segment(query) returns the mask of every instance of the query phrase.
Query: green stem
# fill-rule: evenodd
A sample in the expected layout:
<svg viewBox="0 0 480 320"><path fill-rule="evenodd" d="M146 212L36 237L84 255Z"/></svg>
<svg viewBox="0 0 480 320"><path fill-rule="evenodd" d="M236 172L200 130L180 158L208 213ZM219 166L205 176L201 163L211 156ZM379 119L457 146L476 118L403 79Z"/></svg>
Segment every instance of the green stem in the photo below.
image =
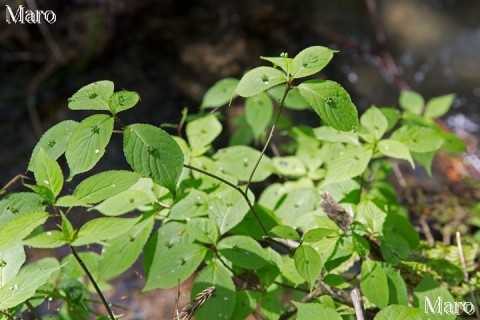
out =
<svg viewBox="0 0 480 320"><path fill-rule="evenodd" d="M42 318L40 314L38 312L28 300L27 300L24 302L27 307L33 316L36 320L41 320Z"/></svg>
<svg viewBox="0 0 480 320"><path fill-rule="evenodd" d="M115 320L115 317L106 299L103 294L94 278L74 247L69 243L68 244L68 245L72 253L72 254L79 264L87 276L94 287L104 306L111 320ZM61 223L62 218L63 217L59 214L57 206L53 206L55 212Z"/></svg>
<svg viewBox="0 0 480 320"><path fill-rule="evenodd" d="M261 160L267 149L272 138L277 124L284 108L285 100L288 93L291 88L291 83L287 82L284 94L279 104L279 110L277 113L274 123L271 128L266 142L253 168L247 183L246 186L247 191L249 187L253 178L253 176L257 169Z"/></svg>
<svg viewBox="0 0 480 320"><path fill-rule="evenodd" d="M14 318L8 313L4 311L0 310L0 314L4 315L6 317L10 320L14 320Z"/></svg>

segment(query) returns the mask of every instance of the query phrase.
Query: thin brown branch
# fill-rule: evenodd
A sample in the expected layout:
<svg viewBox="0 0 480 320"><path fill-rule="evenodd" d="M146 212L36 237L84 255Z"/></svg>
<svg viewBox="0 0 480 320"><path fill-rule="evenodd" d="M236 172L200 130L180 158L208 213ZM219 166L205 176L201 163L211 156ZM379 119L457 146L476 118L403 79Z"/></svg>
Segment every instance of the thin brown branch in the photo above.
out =
<svg viewBox="0 0 480 320"><path fill-rule="evenodd" d="M8 317L8 320L14 320L14 319L8 312L0 310L0 314L4 315L7 319Z"/></svg>
<svg viewBox="0 0 480 320"><path fill-rule="evenodd" d="M0 188L0 195L5 193L8 189L9 188L19 180L22 179L28 179L30 178L22 174L18 174L10 180L1 190Z"/></svg>
<svg viewBox="0 0 480 320"><path fill-rule="evenodd" d="M34 319L38 320L42 320L42 318L38 311L37 311L31 303L27 300L24 303L27 307L31 313L34 318Z"/></svg>
<svg viewBox="0 0 480 320"><path fill-rule="evenodd" d="M478 304L475 296L474 291L470 282L470 278L468 272L466 264L465 256L464 255L460 232L456 231L456 238L460 256L464 277L465 282L468 284L472 301L473 305L474 303L476 315L478 320L480 320L480 313Z"/></svg>

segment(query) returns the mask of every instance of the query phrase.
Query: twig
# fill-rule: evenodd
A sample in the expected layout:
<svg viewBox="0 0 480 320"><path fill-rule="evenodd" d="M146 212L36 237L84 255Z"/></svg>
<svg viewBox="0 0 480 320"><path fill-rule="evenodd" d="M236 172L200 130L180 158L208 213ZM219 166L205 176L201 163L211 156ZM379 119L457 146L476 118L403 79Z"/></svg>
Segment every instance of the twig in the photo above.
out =
<svg viewBox="0 0 480 320"><path fill-rule="evenodd" d="M283 96L279 104L279 110L275 119L274 123L271 128L266 142L253 168L246 185L247 190L249 186L257 169L259 164L269 145L271 139L272 139L275 128L278 122L284 107L286 97L291 87L291 83L287 82Z"/></svg>
<svg viewBox="0 0 480 320"><path fill-rule="evenodd" d="M126 126L123 122L119 117L115 115L114 118L115 121L120 125L123 130Z"/></svg>
<svg viewBox="0 0 480 320"><path fill-rule="evenodd" d="M5 311L0 310L0 314L4 315L6 317L10 320L14 320L14 319L10 314Z"/></svg>
<svg viewBox="0 0 480 320"><path fill-rule="evenodd" d="M124 132L123 130L112 130L112 133L121 134L125 133Z"/></svg>
<svg viewBox="0 0 480 320"><path fill-rule="evenodd" d="M94 278L87 267L82 259L79 255L74 246L73 246L69 243L68 242L68 247L69 247L72 253L72 254L79 264L87 276L94 287L104 306L111 320L115 320L115 317L111 309L109 304L103 294ZM57 207L53 206L56 215L60 221L61 223L62 221L62 217L59 212Z"/></svg>
<svg viewBox="0 0 480 320"><path fill-rule="evenodd" d="M480 313L479 308L470 280L466 264L466 262L465 258L461 241L461 237L460 232L456 231L456 238L460 256L461 260L462 267L464 275L465 282L468 284L471 296L472 302L474 305L477 318L478 319L480 320Z"/></svg>
<svg viewBox="0 0 480 320"><path fill-rule="evenodd" d="M392 164L392 168L397 179L400 185L404 190L406 199L407 199L407 201L411 206L414 202L414 201L410 193L409 194L409 189L406 181L399 167L397 162L393 161L390 163Z"/></svg>
<svg viewBox="0 0 480 320"><path fill-rule="evenodd" d="M299 288L286 284L276 281L273 282L279 286L293 290L302 292L307 293L311 292L308 289L300 288Z"/></svg>
<svg viewBox="0 0 480 320"><path fill-rule="evenodd" d="M30 178L22 174L18 174L13 178L1 189L0 190L0 195L6 192L9 187L10 187L19 180L22 179L28 179Z"/></svg>
<svg viewBox="0 0 480 320"><path fill-rule="evenodd" d="M356 315L357 320L364 320L364 314L362 302L362 299L360 291L358 288L354 288L350 293L350 296L352 300L354 307Z"/></svg>
<svg viewBox="0 0 480 320"><path fill-rule="evenodd" d="M419 220L420 225L429 245L433 245L432 246L435 244L435 240L432 234L427 222L426 223L426 219L425 215L422 215Z"/></svg>
<svg viewBox="0 0 480 320"><path fill-rule="evenodd" d="M215 179L231 187L241 193L248 205L250 209L255 217L261 228L266 237L269 237L268 231L266 229L264 225L261 221L250 200L247 195L246 191L243 191L240 186L234 184L214 174L210 173L206 171L192 166L187 164L182 165L186 168L196 171L203 174ZM245 189L248 191L248 188Z"/></svg>
<svg viewBox="0 0 480 320"><path fill-rule="evenodd" d="M41 316L31 303L27 300L23 302L27 307L31 313L33 317L37 320L42 320L42 318Z"/></svg>
<svg viewBox="0 0 480 320"><path fill-rule="evenodd" d="M174 319L175 320L190 320L199 309L201 308L203 304L211 298L214 293L216 289L215 286L212 286L202 291L194 298L193 302L190 303L185 307L182 310Z"/></svg>

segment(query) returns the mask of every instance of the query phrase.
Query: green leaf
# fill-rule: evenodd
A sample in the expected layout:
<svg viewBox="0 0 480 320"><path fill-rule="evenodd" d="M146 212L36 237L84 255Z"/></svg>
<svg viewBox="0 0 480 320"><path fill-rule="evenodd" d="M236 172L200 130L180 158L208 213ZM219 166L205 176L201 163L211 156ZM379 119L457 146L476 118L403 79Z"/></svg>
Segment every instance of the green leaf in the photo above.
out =
<svg viewBox="0 0 480 320"><path fill-rule="evenodd" d="M53 196L58 196L63 186L63 175L60 167L57 162L50 157L41 147L36 158L34 168L34 173L37 185L46 187L55 195Z"/></svg>
<svg viewBox="0 0 480 320"><path fill-rule="evenodd" d="M281 300L276 292L265 292L261 297L261 304L260 309L264 317L262 318L265 320L278 320L283 310Z"/></svg>
<svg viewBox="0 0 480 320"><path fill-rule="evenodd" d="M249 237L245 236L230 236L220 241L217 247L220 254L232 262L233 264L246 269L257 269L269 264L269 262L265 252L261 246L256 241Z"/></svg>
<svg viewBox="0 0 480 320"><path fill-rule="evenodd" d="M209 211L209 198L204 192L192 189L188 195L177 202L171 207L169 217L171 219L186 219L196 217L204 216L208 215Z"/></svg>
<svg viewBox="0 0 480 320"><path fill-rule="evenodd" d="M110 170L112 171L107 171L91 176L79 183L73 193L74 196L79 200L85 203L90 204L97 203L101 201L114 196L126 190L139 180L140 176L134 172L123 170Z"/></svg>
<svg viewBox="0 0 480 320"><path fill-rule="evenodd" d="M399 103L401 107L405 110L417 115L421 115L425 102L422 96L416 92L412 91L402 91L399 98Z"/></svg>
<svg viewBox="0 0 480 320"><path fill-rule="evenodd" d="M422 311L417 308L413 308L401 305L390 305L383 309L375 316L374 320L406 320L404 319L413 320L423 320Z"/></svg>
<svg viewBox="0 0 480 320"><path fill-rule="evenodd" d="M386 131L388 126L388 120L378 108L372 106L361 116L360 121L363 129L372 134L375 139L375 141L380 140Z"/></svg>
<svg viewBox="0 0 480 320"><path fill-rule="evenodd" d="M186 124L186 133L192 152L193 156L198 156L202 154L207 151L205 147L209 146L214 140L220 134L222 130L222 126L218 119L213 115L209 115L204 117L196 119Z"/></svg>
<svg viewBox="0 0 480 320"><path fill-rule="evenodd" d="M311 290L320 274L323 266L323 263L318 253L312 247L305 245L301 245L296 248L294 256L295 265L296 269L300 275L304 278L309 285Z"/></svg>
<svg viewBox="0 0 480 320"><path fill-rule="evenodd" d="M358 137L358 133L352 132L347 132L339 131L331 127L327 126L322 126L314 129L314 133L317 139L324 141L333 142L341 142L345 143L359 145Z"/></svg>
<svg viewBox="0 0 480 320"><path fill-rule="evenodd" d="M325 305L317 303L306 303L292 302L297 308L298 312L297 316L297 320L306 320L319 319L338 320L342 320L342 318L335 310L330 308Z"/></svg>
<svg viewBox="0 0 480 320"><path fill-rule="evenodd" d="M436 154L436 150L431 152L419 153L415 152L411 152L412 157L425 168L426 171L429 176L432 177L432 166L433 160Z"/></svg>
<svg viewBox="0 0 480 320"><path fill-rule="evenodd" d="M142 252L144 246L148 239L153 228L153 219L148 219L138 223L126 233L113 239L107 241L102 251L101 259L99 262L99 270L100 280L108 280L113 278L127 270L137 259Z"/></svg>
<svg viewBox="0 0 480 320"><path fill-rule="evenodd" d="M210 201L209 212L209 217L214 220L218 227L221 234L224 234L241 222L249 210L249 207L242 195L236 189L229 188L215 194Z"/></svg>
<svg viewBox="0 0 480 320"><path fill-rule="evenodd" d="M397 140L405 144L411 151L420 153L431 152L440 149L444 141L441 136L436 133L435 130L428 128L416 126L403 126L397 130L391 135L390 139Z"/></svg>
<svg viewBox="0 0 480 320"><path fill-rule="evenodd" d="M302 176L306 175L307 171L305 166L299 158L295 156L287 156L283 157L274 157L272 160L274 166L278 173L285 176L291 176L295 177Z"/></svg>
<svg viewBox="0 0 480 320"><path fill-rule="evenodd" d="M248 180L256 162L261 153L259 151L247 146L234 146L219 150L214 156L214 160L220 165L224 172L237 178L241 181L248 181ZM274 169L270 158L264 155L258 166L252 179L252 182L262 181L269 177Z"/></svg>
<svg viewBox="0 0 480 320"><path fill-rule="evenodd" d="M276 216L281 219L282 224L291 226L295 228L299 226L299 222L302 217L315 209L315 207L318 202L318 191L314 188L308 187L310 188L304 188L296 189L288 193L285 199L279 205L275 210Z"/></svg>
<svg viewBox="0 0 480 320"><path fill-rule="evenodd" d="M152 236L145 247L144 254L144 264L146 279L146 285L144 291L156 288L157 277L162 277L157 272L158 267L164 262L164 256L174 247L181 244L189 244L194 240L185 230L185 224L177 222L170 222L162 225Z"/></svg>
<svg viewBox="0 0 480 320"><path fill-rule="evenodd" d="M293 60L291 68L291 75L295 79L315 74L321 70L329 63L333 56L336 51L330 49L322 46L313 46L303 50L296 55Z"/></svg>
<svg viewBox="0 0 480 320"><path fill-rule="evenodd" d="M383 224L383 235L395 235L401 237L407 241L410 248L414 250L418 248L420 244L420 240L419 235L410 221L406 218L398 214L393 213L389 213L386 218Z"/></svg>
<svg viewBox="0 0 480 320"><path fill-rule="evenodd" d="M68 99L68 108L75 110L109 110L109 102L114 90L114 86L113 82L109 81L98 81L83 87L75 93L72 97Z"/></svg>
<svg viewBox="0 0 480 320"><path fill-rule="evenodd" d="M386 139L378 142L378 150L383 154L390 157L400 159L408 160L412 167L416 168L409 150L406 145L399 141L390 139Z"/></svg>
<svg viewBox="0 0 480 320"><path fill-rule="evenodd" d="M59 158L65 151L67 143L73 133L78 125L78 122L71 120L67 120L59 123L52 127L47 131L43 135L35 147L33 151L29 162L28 169L29 171L33 171L36 160L37 155L40 149L44 149L44 150L51 158L55 160Z"/></svg>
<svg viewBox="0 0 480 320"><path fill-rule="evenodd" d="M17 244L11 246L0 252L0 288L4 287L10 281L15 278L26 259L25 252L22 244Z"/></svg>
<svg viewBox="0 0 480 320"><path fill-rule="evenodd" d="M338 226L330 219L326 217L316 217L315 219L318 227L309 230L305 233L303 237L303 241L308 242L317 242L321 240L331 234L340 230Z"/></svg>
<svg viewBox="0 0 480 320"><path fill-rule="evenodd" d="M101 203L94 207L88 210L96 210L107 216L118 216L123 214L134 210L141 206L150 202L150 198L149 195L141 191L135 190L126 190L121 193L107 199Z"/></svg>
<svg viewBox="0 0 480 320"><path fill-rule="evenodd" d="M276 69L269 67L258 67L251 70L244 75L241 79L235 92L239 95L243 97L248 97L253 96L270 88L279 84L283 83L287 81L285 73Z"/></svg>
<svg viewBox="0 0 480 320"><path fill-rule="evenodd" d="M33 211L18 216L5 223L0 229L0 252L8 248L13 245L17 244L30 234L35 228L41 225L46 221L48 217L48 213L43 211Z"/></svg>
<svg viewBox="0 0 480 320"><path fill-rule="evenodd" d="M83 201L78 199L73 195L68 195L58 198L55 204L58 207L90 207L88 206L90 205Z"/></svg>
<svg viewBox="0 0 480 320"><path fill-rule="evenodd" d="M285 239L289 239L297 241L300 241L300 237L297 231L293 228L289 226L283 225L278 225L271 229L269 232L272 237L277 237Z"/></svg>
<svg viewBox="0 0 480 320"><path fill-rule="evenodd" d="M18 193L7 194L0 202L0 227L4 226L7 222L19 217L19 216L29 212L36 211L41 211L45 209L46 203L44 199L38 195L34 193L26 192L22 192Z"/></svg>
<svg viewBox="0 0 480 320"><path fill-rule="evenodd" d="M219 232L215 223L215 222L210 219L206 218L196 218L188 221L186 229L187 233L191 234L195 239L201 242L211 244L215 244L219 237Z"/></svg>
<svg viewBox="0 0 480 320"><path fill-rule="evenodd" d="M352 242L356 252L361 256L365 257L366 256L367 256L370 251L370 246L367 240L362 236L356 233L352 233Z"/></svg>
<svg viewBox="0 0 480 320"><path fill-rule="evenodd" d="M236 302L235 285L231 278L230 272L218 261L213 262L201 271L196 278L191 291L191 298L207 288L215 285L215 292L210 299L204 303L195 315L195 319L200 320L229 320L233 315Z"/></svg>
<svg viewBox="0 0 480 320"><path fill-rule="evenodd" d="M183 168L184 156L179 146L172 137L163 130L154 126L143 124L135 124L126 127L124 131L124 151L127 161L135 171L143 174L149 177L156 183L167 188L174 196L176 192L176 186Z"/></svg>
<svg viewBox="0 0 480 320"><path fill-rule="evenodd" d="M262 240L265 235L257 220L251 211L248 212L240 223L230 230L229 231L230 233L240 235L246 235L251 237L257 240ZM273 226L278 225L279 221L272 211L256 203L253 205L256 212L260 220L263 224L267 230L271 229Z"/></svg>
<svg viewBox="0 0 480 320"><path fill-rule="evenodd" d="M235 90L240 80L233 78L227 78L219 81L215 83L212 87L208 89L204 96L201 106L201 108L213 108L220 107L230 102L235 96Z"/></svg>
<svg viewBox="0 0 480 320"><path fill-rule="evenodd" d="M397 123L401 116L401 114L399 110L394 108L382 108L378 109L380 110L387 120L388 124L386 131L388 131L392 129Z"/></svg>
<svg viewBox="0 0 480 320"><path fill-rule="evenodd" d="M247 290L236 291L235 308L231 320L244 320L254 311L257 306L259 298L259 293L255 291Z"/></svg>
<svg viewBox="0 0 480 320"><path fill-rule="evenodd" d="M23 240L23 244L35 248L41 248L46 249L57 248L62 246L66 244L65 238L64 234L60 231L56 230L48 231L36 235L32 235Z"/></svg>
<svg viewBox="0 0 480 320"><path fill-rule="evenodd" d="M67 181L70 181L74 175L88 171L97 163L104 154L112 133L114 121L110 115L97 114L84 119L77 127L67 143L65 154L70 171L70 175Z"/></svg>
<svg viewBox="0 0 480 320"><path fill-rule="evenodd" d="M136 218L117 218L104 217L98 218L89 221L82 226L78 232L76 239L71 244L75 246L80 246L93 243L102 243L102 241L112 239L120 236L128 232L135 224L140 219Z"/></svg>
<svg viewBox="0 0 480 320"><path fill-rule="evenodd" d="M120 112L127 110L134 107L138 102L140 100L140 96L136 92L126 91L120 91L115 93L111 96L109 104L109 108L112 114L115 115Z"/></svg>
<svg viewBox="0 0 480 320"><path fill-rule="evenodd" d="M328 165L327 173L322 185L324 185L346 181L362 174L366 170L372 156L372 150L368 147L352 146L344 150L341 155Z"/></svg>
<svg viewBox="0 0 480 320"><path fill-rule="evenodd" d="M356 107L352 102L348 93L338 83L327 80L311 80L303 83L298 86L300 93L326 124L340 131L347 131L357 130L358 126L358 115Z"/></svg>
<svg viewBox="0 0 480 320"><path fill-rule="evenodd" d="M48 268L40 265L42 260L40 260L21 269L17 276L0 288L0 309L3 310L14 307L28 299L34 295L36 290L47 282L52 274L60 268Z"/></svg>
<svg viewBox="0 0 480 320"><path fill-rule="evenodd" d="M455 94L447 94L449 95L445 95L433 98L429 100L426 106L424 117L429 119L434 118L438 118L446 114L450 108L455 98Z"/></svg>
<svg viewBox="0 0 480 320"><path fill-rule="evenodd" d="M166 252L164 254L161 258L161 262L153 264L150 269L149 278L144 291L156 288L170 288L176 286L184 281L193 274L202 261L206 253L206 248L196 244L178 244Z"/></svg>
<svg viewBox="0 0 480 320"><path fill-rule="evenodd" d="M402 277L399 271L398 271L392 266L385 263L382 266L387 275L388 280L389 292L389 304L395 304L408 305L408 299L407 288L405 282Z"/></svg>
<svg viewBox="0 0 480 320"><path fill-rule="evenodd" d="M456 319L456 315L452 312L452 314L444 313L444 305L449 304L454 305L455 301L453 297L447 289L443 287L427 273L425 273L422 279L415 289L414 292L414 306L417 306L420 310L424 310L428 318L435 320ZM439 304L437 300L441 301Z"/></svg>
<svg viewBox="0 0 480 320"><path fill-rule="evenodd" d="M361 271L361 275L360 286L363 294L369 301L373 303L377 306L381 308L385 308L388 304L389 298L389 292L387 275L379 263L368 259L363 261Z"/></svg>
<svg viewBox="0 0 480 320"><path fill-rule="evenodd" d="M308 108L308 104L299 92L297 88L291 88L288 93L284 101L284 107L294 110L303 110ZM285 87L287 87L283 84L274 87L268 90L268 94L280 104L285 92Z"/></svg>
<svg viewBox="0 0 480 320"><path fill-rule="evenodd" d="M246 121L251 128L255 138L258 139L264 132L268 126L272 118L273 114L273 105L272 101L266 93L262 92L258 94L247 98L245 104L245 113Z"/></svg>
<svg viewBox="0 0 480 320"><path fill-rule="evenodd" d="M272 63L274 68L278 66L288 74L290 71L291 66L293 59L285 56L275 57L265 57L261 56L260 58L264 60L268 61Z"/></svg>
<svg viewBox="0 0 480 320"><path fill-rule="evenodd" d="M365 201L361 201L357 207L357 220L362 223L369 228L371 232L376 233L382 233L383 225L386 217L386 213L376 206L374 202L369 200Z"/></svg>
<svg viewBox="0 0 480 320"><path fill-rule="evenodd" d="M51 190L47 187L45 186L31 185L24 183L24 187L25 186L33 191L47 201L47 203L54 203L55 201L55 196Z"/></svg>
<svg viewBox="0 0 480 320"><path fill-rule="evenodd" d="M394 235L385 235L385 239L381 244L381 251L382 255L386 261L393 265L397 265L401 259L403 260L407 258L410 252L410 248L407 241L401 237Z"/></svg>

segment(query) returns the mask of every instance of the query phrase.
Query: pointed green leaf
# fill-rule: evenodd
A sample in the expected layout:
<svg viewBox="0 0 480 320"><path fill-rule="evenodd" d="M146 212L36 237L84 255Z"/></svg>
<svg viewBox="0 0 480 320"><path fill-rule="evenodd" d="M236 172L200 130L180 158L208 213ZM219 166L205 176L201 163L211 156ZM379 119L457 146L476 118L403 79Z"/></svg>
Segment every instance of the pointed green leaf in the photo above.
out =
<svg viewBox="0 0 480 320"><path fill-rule="evenodd" d="M74 131L78 125L78 122L71 120L67 120L59 123L52 127L47 131L43 135L35 147L32 153L29 163L28 170L33 171L36 160L37 154L42 147L44 150L52 159L57 160L65 151L67 142L70 138Z"/></svg>
<svg viewBox="0 0 480 320"><path fill-rule="evenodd" d="M46 221L48 217L48 213L43 211L34 211L20 215L4 224L0 229L0 251L2 251L13 245L18 243L26 237L37 227L41 225Z"/></svg>
<svg viewBox="0 0 480 320"><path fill-rule="evenodd" d="M245 114L246 120L248 124L251 128L254 135L256 139L259 139L269 125L273 115L273 105L272 101L266 93L262 92L254 96L247 98L245 104Z"/></svg>
<svg viewBox="0 0 480 320"><path fill-rule="evenodd" d="M388 124L386 131L388 131L392 129L397 123L401 116L401 114L399 110L394 108L382 108L378 109L380 110L387 120Z"/></svg>
<svg viewBox="0 0 480 320"><path fill-rule="evenodd" d="M63 186L63 175L60 167L57 162L50 157L41 147L36 158L34 168L34 173L37 185L46 187L56 196L59 194Z"/></svg>
<svg viewBox="0 0 480 320"><path fill-rule="evenodd" d="M319 319L338 320L342 320L342 318L335 310L330 308L325 305L317 303L305 303L293 302L297 308L298 312L297 316L297 320L308 320Z"/></svg>
<svg viewBox="0 0 480 320"><path fill-rule="evenodd" d="M225 173L229 174L237 178L241 181L248 181L248 180L256 162L261 153L259 151L247 146L234 146L219 150L214 156L214 158L221 167ZM273 166L269 157L263 156L253 176L252 182L264 181L273 171Z"/></svg>
<svg viewBox="0 0 480 320"><path fill-rule="evenodd" d="M389 304L397 304L408 305L408 299L407 288L405 282L402 277L399 271L392 266L386 263L381 264L387 275L389 291Z"/></svg>
<svg viewBox="0 0 480 320"><path fill-rule="evenodd" d="M219 81L215 83L212 87L208 89L204 96L201 106L201 108L213 108L220 107L229 103L235 96L235 90L240 80L233 78L227 78Z"/></svg>
<svg viewBox="0 0 480 320"><path fill-rule="evenodd" d="M186 231L190 234L197 240L201 242L211 244L215 244L219 237L219 232L215 223L215 222L210 219L204 218L197 218L187 221Z"/></svg>
<svg viewBox="0 0 480 320"><path fill-rule="evenodd" d="M241 79L235 92L239 95L243 97L248 97L253 96L270 88L279 84L286 82L286 77L285 73L276 69L269 67L258 67L246 73Z"/></svg>
<svg viewBox="0 0 480 320"><path fill-rule="evenodd" d="M358 221L362 223L369 228L371 232L376 233L382 233L383 224L386 218L387 214L375 205L375 203L369 200L367 200L359 203L357 207L357 217Z"/></svg>
<svg viewBox="0 0 480 320"><path fill-rule="evenodd" d="M428 176L432 177L432 166L433 160L436 154L436 150L431 152L419 153L415 152L411 152L411 154L414 160L421 164L424 168L428 175Z"/></svg>
<svg viewBox="0 0 480 320"><path fill-rule="evenodd" d="M346 181L362 174L366 170L372 156L372 150L367 147L361 147L353 146L343 150L341 156L337 157L332 163L329 163L325 179L322 184L325 185L333 183Z"/></svg>
<svg viewBox="0 0 480 320"><path fill-rule="evenodd" d="M192 299L199 293L209 287L215 286L215 292L209 300L205 302L195 315L195 320L228 320L232 317L235 307L236 297L235 290L235 286L229 271L218 261L214 261L200 272L196 278L192 288L191 297Z"/></svg>
<svg viewBox="0 0 480 320"><path fill-rule="evenodd" d="M320 274L323 266L323 264L319 255L312 247L305 245L301 245L296 248L294 256L295 264L296 269L300 275L304 278L309 285L311 290Z"/></svg>
<svg viewBox="0 0 480 320"><path fill-rule="evenodd" d="M383 154L390 157L394 158L407 160L411 164L412 168L416 168L409 150L406 145L399 141L390 139L386 139L378 142L378 150Z"/></svg>
<svg viewBox="0 0 480 320"><path fill-rule="evenodd" d="M399 98L399 103L401 107L405 110L414 113L412 114L420 115L422 112L425 102L422 96L416 92L412 91L402 91Z"/></svg>
<svg viewBox="0 0 480 320"><path fill-rule="evenodd" d="M449 94L430 99L427 103L424 115L427 118L438 118L446 114L450 108L455 98L455 94Z"/></svg>
<svg viewBox="0 0 480 320"><path fill-rule="evenodd" d="M103 248L101 258L99 262L99 272L100 280L108 280L113 278L127 270L137 259L140 256L153 228L153 219L148 219L138 223L126 233L113 239L106 241L106 244Z"/></svg>
<svg viewBox="0 0 480 320"><path fill-rule="evenodd" d="M294 156L286 156L282 157L274 157L272 160L274 166L280 175L289 176L305 176L307 172L306 168L302 161L298 157Z"/></svg>
<svg viewBox="0 0 480 320"><path fill-rule="evenodd" d="M374 303L377 307L383 308L387 306L389 301L389 292L387 276L385 272L379 263L368 259L363 261L361 271L361 280L360 284L361 290L363 294L370 302Z"/></svg>
<svg viewBox="0 0 480 320"><path fill-rule="evenodd" d="M419 308L413 308L402 305L389 305L389 306L381 310L377 314L373 320L406 320L404 319L413 320L423 320L424 318L422 312Z"/></svg>
<svg viewBox="0 0 480 320"><path fill-rule="evenodd" d="M355 250L359 255L363 257L367 256L370 251L370 246L367 240L362 236L356 233L352 233L352 242Z"/></svg>
<svg viewBox="0 0 480 320"><path fill-rule="evenodd" d="M246 269L257 269L269 264L269 260L260 244L251 238L246 236L230 236L220 241L217 247L220 254L232 262L233 264Z"/></svg>
<svg viewBox="0 0 480 320"><path fill-rule="evenodd" d="M97 163L104 154L112 133L114 120L110 115L97 114L84 119L77 127L67 143L65 154L70 171L70 175L67 181L70 181L74 175L88 171Z"/></svg>
<svg viewBox="0 0 480 320"><path fill-rule="evenodd" d="M366 131L372 134L376 141L382 138L387 129L388 125L388 120L377 107L372 106L361 116L360 121L362 126L362 130Z"/></svg>
<svg viewBox="0 0 480 320"><path fill-rule="evenodd" d="M242 195L236 189L229 188L217 193L213 195L209 203L208 213L210 218L214 220L218 227L221 234L224 234L241 222L249 210L248 205Z"/></svg>
<svg viewBox="0 0 480 320"><path fill-rule="evenodd" d="M311 80L303 83L298 86L300 93L326 124L340 131L348 131L357 130L358 126L358 115L356 107L352 102L348 93L338 83L327 80Z"/></svg>
<svg viewBox="0 0 480 320"><path fill-rule="evenodd" d="M257 306L258 302L260 296L258 292L251 290L242 290L236 292L235 307L231 320L244 320L254 311Z"/></svg>
<svg viewBox="0 0 480 320"><path fill-rule="evenodd" d="M71 244L75 246L80 246L93 243L101 243L102 241L112 239L120 236L128 232L135 224L140 219L136 218L116 218L104 217L91 220L84 224L79 230L75 239Z"/></svg>
<svg viewBox="0 0 480 320"><path fill-rule="evenodd" d="M101 203L94 207L88 210L96 210L107 216L117 216L134 210L141 206L150 202L150 198L149 195L141 191L135 190L126 190L119 194L107 199Z"/></svg>
<svg viewBox="0 0 480 320"><path fill-rule="evenodd" d="M336 51L330 49L322 46L313 46L303 50L296 55L293 60L291 70L291 75L295 79L315 74L321 70L329 63L333 56Z"/></svg>
<svg viewBox="0 0 480 320"><path fill-rule="evenodd" d="M315 220L318 227L309 230L305 233L303 237L303 241L308 242L317 242L321 240L331 234L340 230L338 226L330 219L326 217L316 217Z"/></svg>
<svg viewBox="0 0 480 320"><path fill-rule="evenodd" d="M134 172L123 170L110 170L112 171L107 171L91 176L79 183L73 193L74 196L79 200L85 203L90 204L97 203L110 197L112 197L126 190L139 180L140 176Z"/></svg>
<svg viewBox="0 0 480 320"><path fill-rule="evenodd" d="M28 299L34 295L36 290L47 282L52 274L60 268L50 268L41 266L41 260L21 269L17 276L4 285L0 290L0 309L3 310L14 307Z"/></svg>
<svg viewBox="0 0 480 320"><path fill-rule="evenodd" d="M126 91L120 91L113 94L110 99L109 106L110 111L114 115L122 111L124 111L134 107L138 102L140 100L140 96L136 92Z"/></svg>
<svg viewBox="0 0 480 320"><path fill-rule="evenodd" d="M294 110L303 110L308 108L309 106L308 104L299 92L297 88L291 88L288 93L285 99L284 103L285 107ZM280 103L284 95L285 91L285 85L283 84L274 87L268 90L268 94L278 102L276 103Z"/></svg>
<svg viewBox="0 0 480 320"><path fill-rule="evenodd" d="M260 58L263 60L265 60L271 62L273 65L273 67L279 67L287 73L289 73L293 59L292 58L284 57L265 57L261 56Z"/></svg>
<svg viewBox="0 0 480 320"><path fill-rule="evenodd" d="M186 124L186 133L188 140L190 146L193 154L197 156L205 152L198 152L198 150L204 150L207 145L208 147L221 132L222 130L222 125L214 115L209 115L204 117L196 119Z"/></svg>
<svg viewBox="0 0 480 320"><path fill-rule="evenodd" d="M61 231L55 230L51 230L53 231L48 231L41 233L37 235L30 236L23 240L23 244L35 248L41 248L48 249L61 247L67 243L64 239L64 235Z"/></svg>
<svg viewBox="0 0 480 320"><path fill-rule="evenodd" d="M390 139L399 141L405 144L411 151L421 153L429 152L439 150L445 140L437 133L433 129L424 127L416 126L410 126L406 125L408 126L403 126L397 130L391 135Z"/></svg>
<svg viewBox="0 0 480 320"><path fill-rule="evenodd" d="M113 82L109 81L98 81L83 87L75 93L72 97L68 99L68 107L73 110L109 110L109 102L114 90L114 86Z"/></svg>
<svg viewBox="0 0 480 320"><path fill-rule="evenodd" d="M271 229L269 232L271 236L285 239L289 239L297 241L300 241L300 238L298 232L293 228L289 226L283 225L278 225Z"/></svg>
<svg viewBox="0 0 480 320"><path fill-rule="evenodd" d="M4 287L8 282L15 278L26 259L25 251L22 244L17 244L11 246L0 252L0 288Z"/></svg>
<svg viewBox="0 0 480 320"><path fill-rule="evenodd" d="M333 142L341 142L345 143L359 145L358 137L358 133L354 132L347 132L339 131L331 127L327 126L323 126L314 129L314 133L317 139L324 141Z"/></svg>
<svg viewBox="0 0 480 320"><path fill-rule="evenodd" d="M167 188L172 194L176 194L176 186L183 168L184 155L179 146L172 137L163 130L154 126L143 124L135 124L126 127L124 131L124 151L127 161L135 171L143 174L149 177L156 183Z"/></svg>
<svg viewBox="0 0 480 320"><path fill-rule="evenodd" d="M26 213L34 211L41 211L45 209L47 203L45 201L42 197L34 193L28 192L22 192L18 193L7 194L0 202L0 227L4 226L7 222L12 220Z"/></svg>

